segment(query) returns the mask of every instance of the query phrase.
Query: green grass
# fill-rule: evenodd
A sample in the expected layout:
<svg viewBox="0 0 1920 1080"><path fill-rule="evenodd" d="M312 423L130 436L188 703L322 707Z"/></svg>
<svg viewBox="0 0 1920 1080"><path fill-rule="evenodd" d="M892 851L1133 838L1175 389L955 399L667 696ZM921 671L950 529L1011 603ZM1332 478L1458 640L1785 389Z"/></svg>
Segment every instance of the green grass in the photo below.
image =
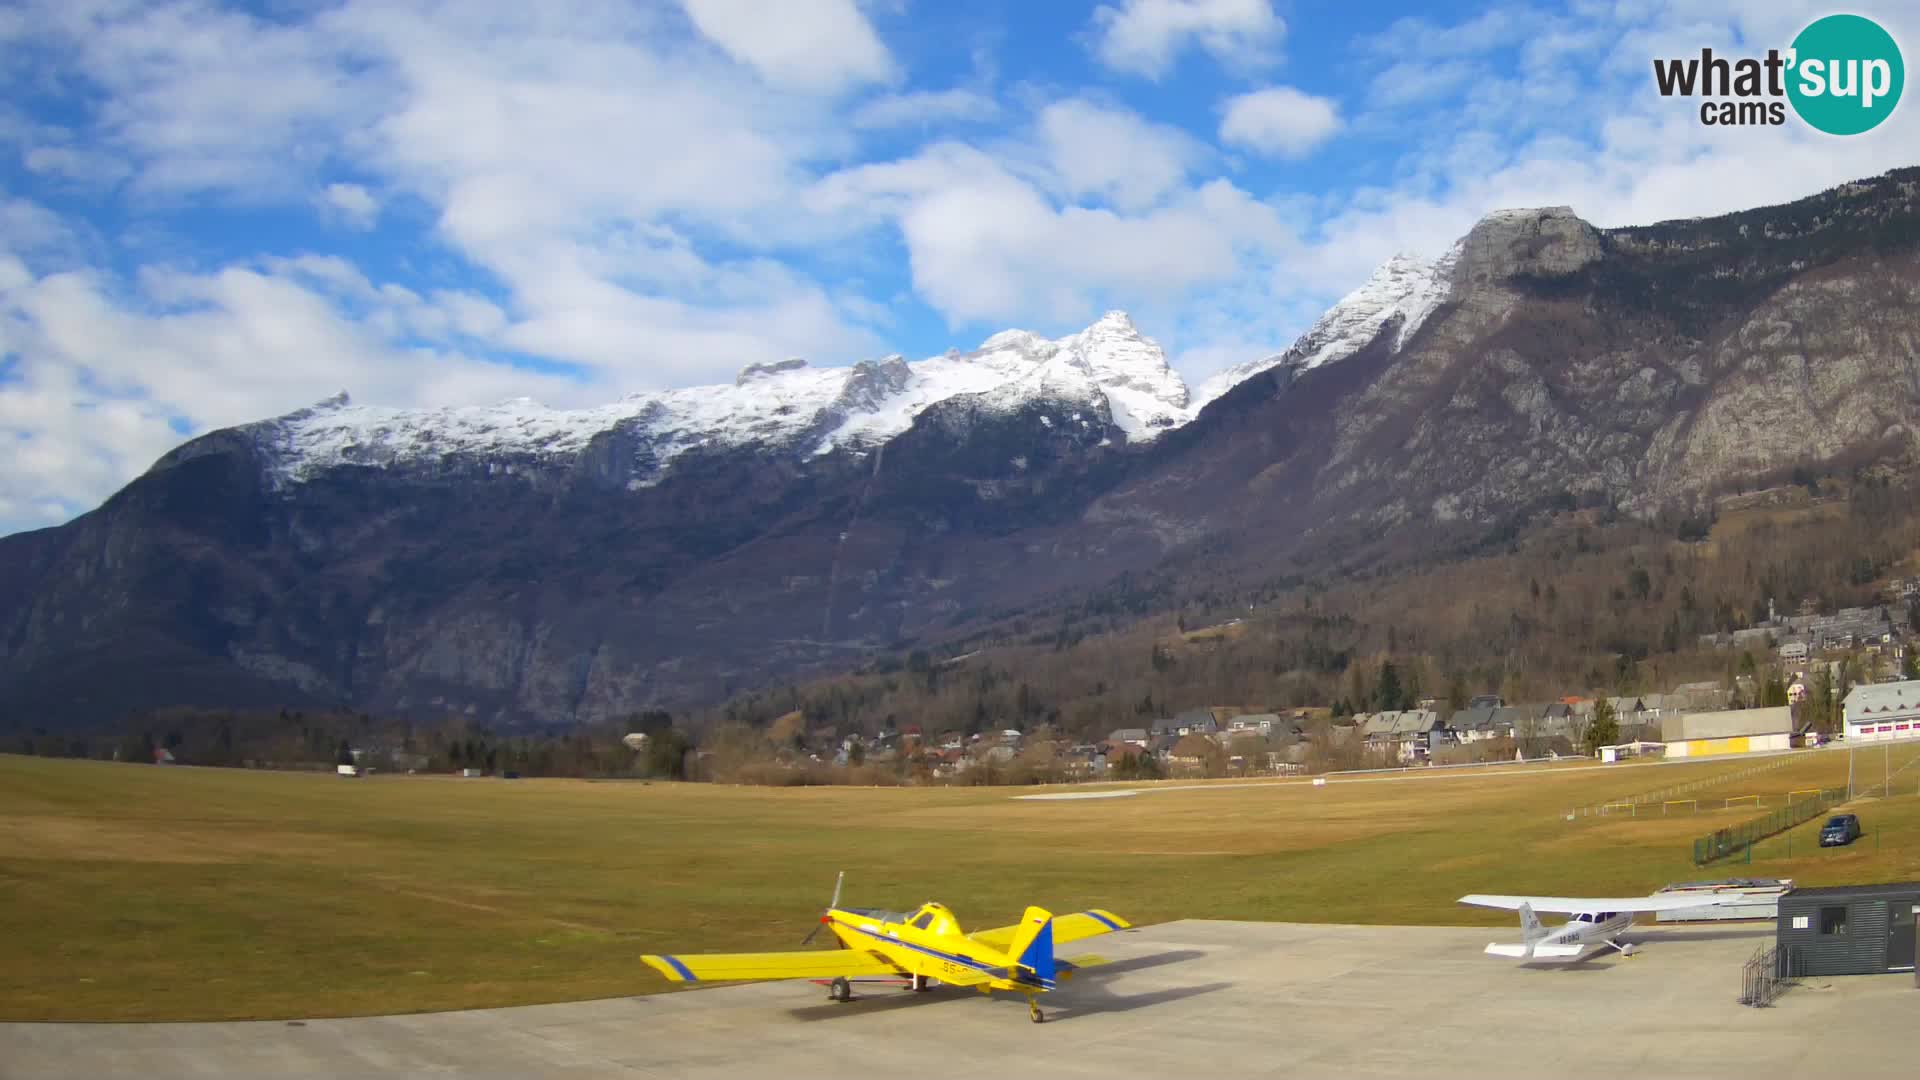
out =
<svg viewBox="0 0 1920 1080"><path fill-rule="evenodd" d="M1344 922L1504 924L1505 917L1453 904L1466 891L1638 894L1671 881L1735 873L1780 874L1816 882L1920 878L1918 768L1901 797L1858 807L1881 841L1823 853L1796 831L1792 859L1764 844L1753 862L1697 871L1687 856L1692 836L1752 811L1562 821L1565 808L1744 767L1741 761L1328 785L1217 786L1080 802L1014 802L1006 789L758 789L695 785L388 777L351 781L328 776L0 758L0 1020L184 1019L322 1016L505 1005L661 991L668 985L637 963L638 953L796 947L844 868L847 903L902 908L934 897L951 904L968 928L1009 922L1027 902L1072 911L1099 903L1141 923L1186 917ZM1823 753L1756 780L1762 793L1845 782L1845 754Z"/></svg>

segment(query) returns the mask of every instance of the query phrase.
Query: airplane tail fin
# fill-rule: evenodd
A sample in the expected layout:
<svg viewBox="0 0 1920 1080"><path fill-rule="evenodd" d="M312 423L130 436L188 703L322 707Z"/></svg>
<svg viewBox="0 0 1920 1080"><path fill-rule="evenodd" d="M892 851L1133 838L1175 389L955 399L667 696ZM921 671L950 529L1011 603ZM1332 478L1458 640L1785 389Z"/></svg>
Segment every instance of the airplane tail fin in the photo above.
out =
<svg viewBox="0 0 1920 1080"><path fill-rule="evenodd" d="M1518 909L1524 943L1530 945L1546 937L1548 932L1538 918L1529 904L1523 902Z"/></svg>
<svg viewBox="0 0 1920 1080"><path fill-rule="evenodd" d="M1039 907L1031 906L1026 909L1019 927L1008 944L1007 953L1012 965L1026 969L1044 983L1051 983L1057 978L1058 970L1054 953L1053 914Z"/></svg>

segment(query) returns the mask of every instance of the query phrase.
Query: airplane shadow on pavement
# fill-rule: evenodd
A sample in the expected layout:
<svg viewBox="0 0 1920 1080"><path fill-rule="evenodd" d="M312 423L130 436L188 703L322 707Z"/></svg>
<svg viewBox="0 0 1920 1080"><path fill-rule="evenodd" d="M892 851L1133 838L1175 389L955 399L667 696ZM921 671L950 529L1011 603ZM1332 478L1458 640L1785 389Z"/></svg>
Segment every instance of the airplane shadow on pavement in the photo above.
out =
<svg viewBox="0 0 1920 1080"><path fill-rule="evenodd" d="M1223 981L1125 995L1115 994L1096 984L1061 992L1058 996L1042 1002L1049 1023L1070 1021L1083 1016L1126 1012L1231 988L1236 984Z"/></svg>
<svg viewBox="0 0 1920 1080"><path fill-rule="evenodd" d="M1774 939L1777 934L1776 924L1771 920L1762 925L1732 926L1710 930L1657 929L1652 927L1635 928L1624 937L1635 944L1649 943L1658 944L1662 947L1684 946L1688 941L1708 941L1750 939L1757 941Z"/></svg>
<svg viewBox="0 0 1920 1080"><path fill-rule="evenodd" d="M1113 976L1194 960L1207 955L1199 950L1185 949L1096 964L1080 969L1062 989L1039 997L1050 1022L1079 1015L1124 1011L1226 988L1234 984L1221 982L1128 995L1115 995L1102 984ZM794 1019L808 1022L884 1012L947 1001L972 999L977 993L967 988L939 987L929 993L913 993L897 988L869 990L856 980L856 995L851 1003L826 1003L787 1010ZM1003 991L993 997L1024 1008L1025 1000L1018 994Z"/></svg>

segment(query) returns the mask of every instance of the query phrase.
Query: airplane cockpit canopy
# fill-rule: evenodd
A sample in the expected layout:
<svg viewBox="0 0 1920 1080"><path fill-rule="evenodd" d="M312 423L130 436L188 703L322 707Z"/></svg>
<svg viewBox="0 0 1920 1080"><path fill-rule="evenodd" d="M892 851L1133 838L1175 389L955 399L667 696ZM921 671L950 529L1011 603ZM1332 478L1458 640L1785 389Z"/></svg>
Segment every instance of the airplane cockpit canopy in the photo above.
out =
<svg viewBox="0 0 1920 1080"><path fill-rule="evenodd" d="M915 928L941 934L958 932L957 923L950 911L943 905L936 902L928 902L916 909L906 921Z"/></svg>

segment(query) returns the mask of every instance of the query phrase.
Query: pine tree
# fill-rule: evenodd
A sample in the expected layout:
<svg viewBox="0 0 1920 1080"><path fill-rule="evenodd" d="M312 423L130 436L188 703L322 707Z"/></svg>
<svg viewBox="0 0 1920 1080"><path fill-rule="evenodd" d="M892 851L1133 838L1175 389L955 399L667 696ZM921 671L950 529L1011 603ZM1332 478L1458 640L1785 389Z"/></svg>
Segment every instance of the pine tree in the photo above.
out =
<svg viewBox="0 0 1920 1080"><path fill-rule="evenodd" d="M1385 661L1382 666L1378 682L1375 689L1376 711L1391 711L1403 708L1403 691L1396 666L1390 661Z"/></svg>
<svg viewBox="0 0 1920 1080"><path fill-rule="evenodd" d="M1585 750L1590 755L1597 755L1600 747L1615 744L1620 736L1616 713L1610 699L1602 696L1596 698L1592 719L1587 729Z"/></svg>

